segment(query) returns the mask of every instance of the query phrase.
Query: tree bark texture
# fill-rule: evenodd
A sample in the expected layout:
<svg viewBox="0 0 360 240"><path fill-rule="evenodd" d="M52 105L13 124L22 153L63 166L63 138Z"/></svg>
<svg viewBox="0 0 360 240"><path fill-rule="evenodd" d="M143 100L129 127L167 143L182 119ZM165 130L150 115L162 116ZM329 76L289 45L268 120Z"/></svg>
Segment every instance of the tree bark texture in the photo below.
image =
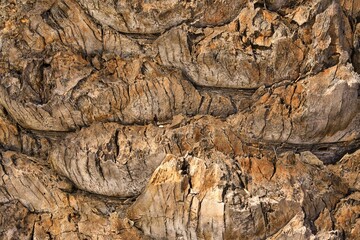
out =
<svg viewBox="0 0 360 240"><path fill-rule="evenodd" d="M215 239L296 239L360 239L360 0L354 0L68 0L0 0L0 239Z"/></svg>

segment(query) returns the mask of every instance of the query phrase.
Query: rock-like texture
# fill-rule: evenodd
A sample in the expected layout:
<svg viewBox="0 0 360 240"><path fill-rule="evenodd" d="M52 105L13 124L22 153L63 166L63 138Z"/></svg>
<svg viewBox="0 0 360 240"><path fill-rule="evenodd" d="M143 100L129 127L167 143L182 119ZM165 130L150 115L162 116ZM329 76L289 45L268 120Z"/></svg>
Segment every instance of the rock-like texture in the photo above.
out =
<svg viewBox="0 0 360 240"><path fill-rule="evenodd" d="M360 0L262 0L162 1L6 0L0 2L0 239L319 239L360 239Z"/></svg>

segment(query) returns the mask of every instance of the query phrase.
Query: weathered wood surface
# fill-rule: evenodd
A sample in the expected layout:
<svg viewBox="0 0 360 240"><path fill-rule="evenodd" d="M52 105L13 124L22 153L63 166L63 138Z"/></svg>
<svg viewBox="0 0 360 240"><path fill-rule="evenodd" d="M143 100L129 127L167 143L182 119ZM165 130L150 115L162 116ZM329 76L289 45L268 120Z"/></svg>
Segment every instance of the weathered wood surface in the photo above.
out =
<svg viewBox="0 0 360 240"><path fill-rule="evenodd" d="M159 1L57 0L3 0L0 6L0 239L293 239L358 239L360 234L360 1L356 0L264 0Z"/></svg>

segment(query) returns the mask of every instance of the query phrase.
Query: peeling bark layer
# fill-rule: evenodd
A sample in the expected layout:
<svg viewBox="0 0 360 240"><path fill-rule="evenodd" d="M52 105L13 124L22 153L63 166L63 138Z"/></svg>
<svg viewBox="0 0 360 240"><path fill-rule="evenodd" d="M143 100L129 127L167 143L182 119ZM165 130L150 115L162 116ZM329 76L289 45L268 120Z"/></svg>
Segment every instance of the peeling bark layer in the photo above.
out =
<svg viewBox="0 0 360 240"><path fill-rule="evenodd" d="M296 239L358 239L360 235L360 110L360 2L356 0L304 0L300 1L266 0L159 1L11 0L0 2L0 239Z"/></svg>

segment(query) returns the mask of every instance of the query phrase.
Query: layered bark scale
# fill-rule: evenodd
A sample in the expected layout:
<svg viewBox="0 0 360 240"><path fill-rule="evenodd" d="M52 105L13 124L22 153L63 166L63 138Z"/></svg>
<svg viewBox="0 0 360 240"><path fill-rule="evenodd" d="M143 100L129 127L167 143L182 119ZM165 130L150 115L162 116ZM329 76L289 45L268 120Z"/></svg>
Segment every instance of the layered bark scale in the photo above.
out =
<svg viewBox="0 0 360 240"><path fill-rule="evenodd" d="M14 0L0 2L0 239L357 239L360 235L360 187L359 183L360 145L360 4L357 0L247 1L231 0L219 1L117 1L55 0L27 1Z"/></svg>

